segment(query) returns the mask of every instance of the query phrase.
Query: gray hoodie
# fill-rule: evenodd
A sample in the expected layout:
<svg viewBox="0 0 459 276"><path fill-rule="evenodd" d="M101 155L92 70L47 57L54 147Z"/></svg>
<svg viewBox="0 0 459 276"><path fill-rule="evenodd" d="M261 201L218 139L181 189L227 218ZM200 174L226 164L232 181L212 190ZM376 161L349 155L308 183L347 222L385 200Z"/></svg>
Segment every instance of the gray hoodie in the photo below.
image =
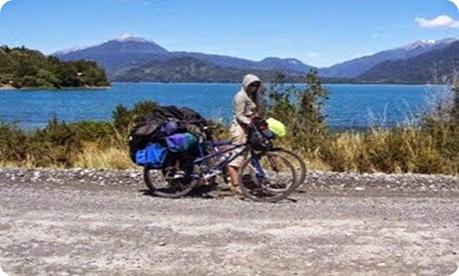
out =
<svg viewBox="0 0 459 276"><path fill-rule="evenodd" d="M247 74L244 78L242 82L242 86L240 91L235 95L233 105L233 110L234 120L239 123L246 124L250 124L252 116L256 114L257 108L260 108L261 102L261 88L256 92L257 96L256 98L257 100L256 102L250 98L246 91L250 84L257 82L262 82L257 76L251 74Z"/></svg>

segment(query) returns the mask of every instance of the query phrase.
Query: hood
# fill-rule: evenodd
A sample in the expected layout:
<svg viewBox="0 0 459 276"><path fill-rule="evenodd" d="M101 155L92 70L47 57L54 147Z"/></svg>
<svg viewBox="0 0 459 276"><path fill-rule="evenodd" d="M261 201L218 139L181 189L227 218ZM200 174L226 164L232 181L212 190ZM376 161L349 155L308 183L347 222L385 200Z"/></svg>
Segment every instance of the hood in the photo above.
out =
<svg viewBox="0 0 459 276"><path fill-rule="evenodd" d="M260 78L257 77L257 76L250 74L248 74L243 78L242 85L243 90L246 91L249 85L254 82L261 82Z"/></svg>

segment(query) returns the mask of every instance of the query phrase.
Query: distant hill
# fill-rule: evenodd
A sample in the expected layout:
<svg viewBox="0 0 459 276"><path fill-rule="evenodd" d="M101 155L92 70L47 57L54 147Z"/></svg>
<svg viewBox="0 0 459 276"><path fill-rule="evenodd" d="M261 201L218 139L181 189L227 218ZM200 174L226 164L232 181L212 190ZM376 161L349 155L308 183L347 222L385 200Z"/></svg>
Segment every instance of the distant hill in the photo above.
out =
<svg viewBox="0 0 459 276"><path fill-rule="evenodd" d="M104 67L108 75L112 75L119 70L128 67L140 66L148 62L153 59L167 57L170 55L168 51L153 42L148 41L140 38L132 37L124 37L119 39L109 41L99 45L77 50L65 51L58 52L53 55L62 60L68 61L81 60L81 59L93 61Z"/></svg>
<svg viewBox="0 0 459 276"><path fill-rule="evenodd" d="M198 59L197 58L184 56L185 57L176 57L165 60L155 60L142 66L121 71L113 76L113 81L130 82L215 82L240 82L244 75L250 73L257 74L261 79L269 80L273 79L278 73L272 70L224 68ZM302 76L299 74L289 74L286 78L290 81L302 81Z"/></svg>
<svg viewBox="0 0 459 276"><path fill-rule="evenodd" d="M95 62L85 61L63 62L52 56L48 57L37 51L28 49L23 47L19 48L10 48L5 46L0 48L0 87L31 88L51 88L80 87L92 86L97 87L110 85L104 72Z"/></svg>
<svg viewBox="0 0 459 276"><path fill-rule="evenodd" d="M82 49L58 52L53 55L62 60L70 61L83 59L94 61L105 68L110 78L114 79L115 76L119 76L120 72L124 72L134 68L140 67L152 61L159 61L174 60L187 57L222 68L245 70L249 69L279 71L291 75L307 73L311 67L296 59L267 58L261 61L254 61L235 57L192 52L170 52L153 42L140 38L132 36L126 36L95 46Z"/></svg>
<svg viewBox="0 0 459 276"><path fill-rule="evenodd" d="M430 51L443 48L456 41L458 41L452 38L436 41L420 41L398 48L380 52L373 55L363 57L352 60L326 68L322 68L320 72L322 76L334 78L354 78L359 76L379 64L388 61L408 59Z"/></svg>
<svg viewBox="0 0 459 276"><path fill-rule="evenodd" d="M299 73L307 73L312 67L303 63L296 59L284 59L273 57L266 58L260 61L255 61L234 57L218 55L207 54L190 52L173 52L174 57L190 57L224 68L247 69L275 70L286 72Z"/></svg>
<svg viewBox="0 0 459 276"><path fill-rule="evenodd" d="M430 51L412 58L400 60L384 62L370 69L370 70L358 77L358 79L366 82L397 83L447 83L451 82L459 71L459 41L450 44L446 47Z"/></svg>

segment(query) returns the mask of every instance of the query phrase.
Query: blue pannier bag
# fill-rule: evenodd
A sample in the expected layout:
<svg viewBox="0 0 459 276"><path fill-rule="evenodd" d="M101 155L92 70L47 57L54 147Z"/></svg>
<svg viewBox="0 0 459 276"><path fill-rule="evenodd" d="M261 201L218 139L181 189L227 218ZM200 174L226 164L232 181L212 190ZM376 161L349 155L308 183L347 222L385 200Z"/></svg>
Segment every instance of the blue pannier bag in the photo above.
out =
<svg viewBox="0 0 459 276"><path fill-rule="evenodd" d="M197 145L198 141L198 139L193 135L189 133L179 133L170 136L166 138L167 146L170 151L174 153L182 153L186 152L190 150Z"/></svg>
<svg viewBox="0 0 459 276"><path fill-rule="evenodd" d="M140 165L141 166L147 167L155 169L159 169L163 168L167 154L167 152L168 152L166 148L158 144L152 144L148 146L143 150L138 150L136 153L136 164Z"/></svg>

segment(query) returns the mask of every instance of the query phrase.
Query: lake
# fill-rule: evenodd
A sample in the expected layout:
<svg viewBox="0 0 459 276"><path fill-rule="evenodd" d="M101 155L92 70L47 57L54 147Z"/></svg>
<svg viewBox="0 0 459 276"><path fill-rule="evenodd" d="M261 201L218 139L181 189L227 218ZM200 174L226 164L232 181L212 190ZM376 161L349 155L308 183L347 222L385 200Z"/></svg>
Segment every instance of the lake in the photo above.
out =
<svg viewBox="0 0 459 276"><path fill-rule="evenodd" d="M112 89L90 90L83 89L54 91L40 90L27 90L23 91L13 90L0 91L0 121L18 123L21 127L28 128L43 127L52 116L70 122L85 120L109 120L116 105L121 104L131 106L140 100L152 100L164 105L188 106L200 112L207 117L227 121L231 118L232 99L240 84L171 84L149 83L114 83ZM331 84L326 86L331 93L326 105L325 113L329 126L343 128L359 128L374 125L389 127L399 124L404 124L414 119L419 114L431 108L437 96L449 90L450 86L424 85L365 85L343 84Z"/></svg>

